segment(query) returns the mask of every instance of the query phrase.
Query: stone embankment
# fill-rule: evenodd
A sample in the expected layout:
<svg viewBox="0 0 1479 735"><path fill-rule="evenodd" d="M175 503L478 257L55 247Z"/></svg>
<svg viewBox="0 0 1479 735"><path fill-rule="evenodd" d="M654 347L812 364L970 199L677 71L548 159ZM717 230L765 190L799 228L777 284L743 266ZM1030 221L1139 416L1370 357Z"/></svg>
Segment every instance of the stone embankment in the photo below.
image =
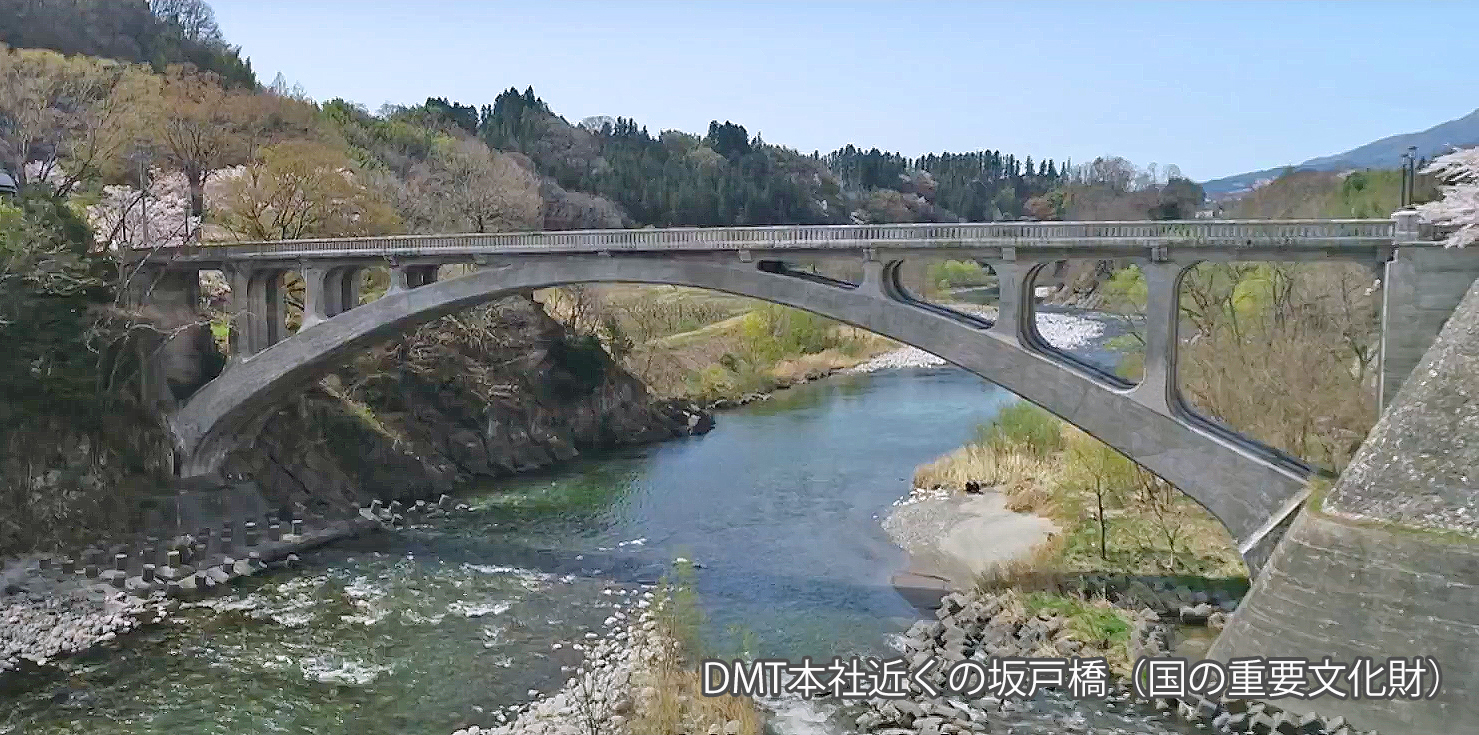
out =
<svg viewBox="0 0 1479 735"><path fill-rule="evenodd" d="M942 735L946 733L996 732L1009 723L997 721L1002 716L1013 716L1017 733L1021 731L1021 715L1034 709L1033 702L986 696L968 699L945 693L949 666L969 658L984 661L989 657L1116 657L1108 641L1089 640L1076 632L1070 619L1059 615L1030 613L1019 594L1011 592L993 594L970 592L945 595L933 621L918 620L900 641L904 658L916 667L932 657L942 663L926 676L942 695L931 697L915 684L912 696L902 699L872 698L855 722L859 731L884 735ZM1129 651L1130 657L1164 655L1169 651L1171 630L1154 612L1128 612L1131 619ZM1129 707L1130 694L1120 683L1108 695L1104 708ZM1044 721L1040 732L1063 732L1073 728L1082 729L1081 724L1063 716L1062 721Z"/></svg>
<svg viewBox="0 0 1479 735"><path fill-rule="evenodd" d="M607 618L608 633L604 637L588 632L588 640L565 643L584 655L583 663L569 671L572 675L558 691L512 709L508 713L498 712L493 715L498 725L472 724L455 731L452 735L585 735L589 733L623 732L643 696L639 683L644 675L675 643L663 633L651 610L653 592L644 591L629 606L617 605L616 615Z"/></svg>
<svg viewBox="0 0 1479 735"><path fill-rule="evenodd" d="M938 735L1009 731L1020 733L1098 732L1126 735L1134 731L1118 727L1089 729L1075 716L1041 713L1038 724L1023 726L1023 720L1038 709L1033 700L983 696L969 699L947 693L948 667L963 660L1008 657L1104 657L1112 663L1173 654L1174 623L1221 626L1237 602L1230 595L1173 587L1168 580L1107 575L1085 575L1063 585L1058 592L1100 602L1087 604L1117 608L1129 621L1128 641L1121 650L1112 641L1090 637L1071 617L1045 612L1031 613L1021 592L959 592L944 596L936 613L937 620L919 620L902 637L899 646L912 667L932 658L944 663L926 676L942 695L928 696L915 684L909 697L901 699L871 698L855 723L860 732L881 735ZM1288 714L1267 703L1242 700L1215 701L1195 696L1184 701L1153 699L1156 710L1175 710L1178 716L1211 732L1304 735L1364 735L1341 719ZM1111 680L1100 713L1125 713L1140 705L1124 678ZM1135 606L1144 600L1155 606Z"/></svg>
<svg viewBox="0 0 1479 735"><path fill-rule="evenodd" d="M612 615L605 620L606 634L586 633L586 640L561 643L585 655L580 667L564 667L572 675L557 692L541 696L530 702L490 713L489 718L498 724L470 724L454 731L451 735L576 735L607 734L649 735L640 729L644 722L656 721L662 698L678 696L676 692L659 692L655 684L663 684L661 672L681 657L681 644L671 636L658 614L669 601L653 592L648 584L641 590L615 589ZM744 731L740 720L730 720L723 723L684 721L675 732L738 735Z"/></svg>
<svg viewBox="0 0 1479 735"><path fill-rule="evenodd" d="M296 565L299 553L376 527L402 525L417 518L440 515L455 510L450 497L444 495L439 502L382 506L378 499L351 518L279 521L232 521L219 528L206 528L167 539L148 538L140 545L119 544L86 549L72 555L34 554L6 563L0 573L0 675L29 665L42 666L57 658L80 653L147 625L161 623L185 600L198 600L225 590L238 581L266 570Z"/></svg>

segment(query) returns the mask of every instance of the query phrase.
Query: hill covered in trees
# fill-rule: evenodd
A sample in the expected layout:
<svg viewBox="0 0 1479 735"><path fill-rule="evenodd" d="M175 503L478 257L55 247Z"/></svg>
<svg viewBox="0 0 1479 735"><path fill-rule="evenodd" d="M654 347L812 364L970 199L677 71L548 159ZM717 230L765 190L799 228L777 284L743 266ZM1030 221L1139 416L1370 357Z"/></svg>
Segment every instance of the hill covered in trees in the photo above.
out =
<svg viewBox="0 0 1479 735"><path fill-rule="evenodd" d="M76 54L149 64L157 71L163 71L169 64L186 63L217 74L230 86L256 87L257 81L248 60L242 59L239 48L226 44L209 5L203 0L0 0L0 43L17 48L45 48L69 55Z"/></svg>
<svg viewBox="0 0 1479 735"><path fill-rule="evenodd" d="M522 154L549 180L565 190L585 192L615 203L637 225L672 226L984 221L1112 216L1134 219L1190 216L1202 200L1199 188L1172 167L1158 173L1153 165L1143 171L1121 158L1102 158L1080 166L994 150L931 154L911 159L895 153L849 145L832 152L807 154L765 141L734 121L713 121L703 135L674 130L653 134L630 118L592 118L574 125L557 114L530 89L510 89L481 107L431 97L424 105L383 110L378 119L409 121L478 138L492 148ZM359 119L378 118L361 109Z"/></svg>
<svg viewBox="0 0 1479 735"><path fill-rule="evenodd" d="M849 145L832 152L807 154L765 140L736 121L713 121L704 132L650 131L629 117L598 118L572 124L529 89L508 89L481 106L430 96L424 104L368 110L342 99L317 104L279 82L263 90L237 48L227 44L204 0L0 0L0 39L13 48L32 47L79 55L65 60L29 50L5 51L9 70L45 87L58 124L12 125L0 145L4 166L18 181L51 180L60 194L72 194L80 183L138 185L139 166L183 177L195 233L252 237L302 237L398 230L571 228L980 221L1027 219L1185 217L1201 203L1200 190L1171 167L1139 169L1120 158L1101 158L1085 165L994 150L907 156ZM335 177L306 175L339 169L352 172L365 209L386 215L346 220L271 211L275 187L305 180L342 190ZM0 100L0 118L20 120L25 112ZM109 66L89 56L141 63ZM283 199L305 208L312 196ZM223 193L207 201L212 180Z"/></svg>

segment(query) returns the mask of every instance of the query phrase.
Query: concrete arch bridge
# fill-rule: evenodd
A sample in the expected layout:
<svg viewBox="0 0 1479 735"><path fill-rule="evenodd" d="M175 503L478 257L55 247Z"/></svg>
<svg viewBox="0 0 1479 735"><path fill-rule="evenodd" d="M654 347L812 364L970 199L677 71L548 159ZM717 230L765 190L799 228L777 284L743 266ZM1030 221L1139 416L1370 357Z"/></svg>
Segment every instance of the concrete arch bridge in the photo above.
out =
<svg viewBox="0 0 1479 735"><path fill-rule="evenodd" d="M513 293L563 284L613 282L680 285L716 290L808 310L924 349L1038 404L1122 452L1199 501L1227 527L1252 571L1259 569L1301 504L1312 467L1190 412L1175 390L1177 287L1187 269L1201 261L1351 260L1385 270L1382 394L1388 396L1412 369L1479 271L1479 253L1442 249L1406 211L1389 220L1074 222L710 228L410 236L245 243L152 251L143 267L156 270L141 300L193 305L201 269L221 269L232 282L233 354L223 373L178 404L154 377L147 389L164 404L177 448L177 471L183 478L211 473L230 450L252 438L276 403L360 350L441 316ZM1148 285L1144 379L1132 385L1052 348L1035 330L1033 287L1049 265L1071 259L1122 259L1140 264ZM906 259L924 257L973 260L990 266L1000 277L1000 316L991 322L914 299L900 283L899 268ZM294 335L286 332L281 274L296 270L306 283L303 324ZM377 300L361 304L353 273L371 265L389 267L392 287ZM864 276L857 284L830 279L793 267L799 261L861 263ZM440 265L475 264L466 275L438 281Z"/></svg>

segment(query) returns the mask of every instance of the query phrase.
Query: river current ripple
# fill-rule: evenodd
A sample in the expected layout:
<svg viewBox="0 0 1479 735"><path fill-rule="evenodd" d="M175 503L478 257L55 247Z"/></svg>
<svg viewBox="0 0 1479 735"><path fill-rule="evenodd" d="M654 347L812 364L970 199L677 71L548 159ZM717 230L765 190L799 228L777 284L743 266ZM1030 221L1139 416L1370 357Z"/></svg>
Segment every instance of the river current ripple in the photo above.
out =
<svg viewBox="0 0 1479 735"><path fill-rule="evenodd" d="M918 614L887 583L904 559L879 526L880 517L908 491L913 468L968 441L976 427L1016 397L959 369L941 366L835 376L723 414L710 434L576 462L554 472L487 483L461 497L472 509L397 533L377 533L312 552L300 571L269 576L117 643L117 648L63 661L61 667L10 679L0 699L0 733L214 734L355 732L365 735L444 735L468 724L493 725L535 693L557 689L580 659L572 645L607 630L614 604L658 585L679 556L700 562L694 580L704 612L705 655L811 657L891 654L891 642ZM1193 732L1154 713L1044 698L1010 720L1013 732ZM772 702L775 733L846 733L847 708L791 699ZM1103 344L1120 332L1107 319L1078 355L1112 361Z"/></svg>

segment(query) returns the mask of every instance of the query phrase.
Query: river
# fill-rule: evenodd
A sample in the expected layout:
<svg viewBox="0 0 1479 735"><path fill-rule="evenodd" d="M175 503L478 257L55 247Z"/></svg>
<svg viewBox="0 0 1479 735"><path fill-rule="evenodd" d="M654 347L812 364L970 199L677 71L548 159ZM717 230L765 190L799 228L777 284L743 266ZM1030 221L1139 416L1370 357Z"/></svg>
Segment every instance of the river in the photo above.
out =
<svg viewBox="0 0 1479 735"><path fill-rule="evenodd" d="M946 367L834 376L723 414L710 434L578 461L554 472L486 483L459 497L473 509L397 533L376 533L310 553L302 570L255 580L205 609L184 610L173 622L126 637L115 648L64 661L61 668L11 678L0 699L0 733L240 734L352 732L365 735L446 735L461 725L498 723L499 708L530 700L530 692L556 689L578 659L569 644L601 629L613 601L659 583L678 556L699 562L693 577L705 615L706 654L828 658L855 653L888 653L889 640L917 614L887 583L904 560L878 524L893 502L908 493L913 467L965 443L1012 395L961 370ZM1015 716L1025 732L1059 732L1065 722L1151 733L1192 732L1143 710L1120 713L1054 699ZM845 713L791 701L783 705L774 728L783 733L836 733Z"/></svg>

